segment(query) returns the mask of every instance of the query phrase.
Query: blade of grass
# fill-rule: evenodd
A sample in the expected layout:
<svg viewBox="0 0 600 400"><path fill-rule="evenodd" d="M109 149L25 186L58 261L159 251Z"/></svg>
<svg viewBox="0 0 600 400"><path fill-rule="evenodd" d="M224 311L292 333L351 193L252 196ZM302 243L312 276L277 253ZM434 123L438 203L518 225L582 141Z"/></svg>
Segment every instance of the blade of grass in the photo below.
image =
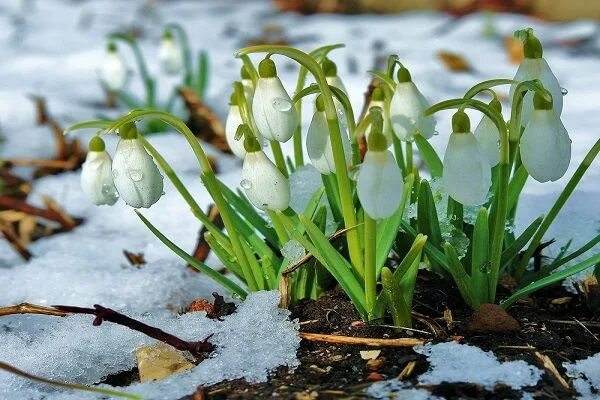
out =
<svg viewBox="0 0 600 400"><path fill-rule="evenodd" d="M426 139L419 134L415 134L414 139L421 156L430 173L433 178L441 178L443 171L443 164L436 152L427 139Z"/></svg>

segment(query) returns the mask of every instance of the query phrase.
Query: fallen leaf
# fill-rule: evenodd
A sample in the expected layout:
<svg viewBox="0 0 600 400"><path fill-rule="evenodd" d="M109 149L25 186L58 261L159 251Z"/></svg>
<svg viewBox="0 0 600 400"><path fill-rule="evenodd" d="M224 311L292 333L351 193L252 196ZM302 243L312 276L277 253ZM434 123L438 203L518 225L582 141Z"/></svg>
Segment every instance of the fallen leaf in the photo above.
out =
<svg viewBox="0 0 600 400"><path fill-rule="evenodd" d="M364 350L359 352L362 359L365 360L369 360L376 359L381 354L381 350Z"/></svg>
<svg viewBox="0 0 600 400"><path fill-rule="evenodd" d="M154 345L140 347L136 352L136 356L140 378L140 382L146 382L160 380L165 378L175 373L186 371L196 366L185 358L182 353L171 346L163 343L158 343Z"/></svg>
<svg viewBox="0 0 600 400"><path fill-rule="evenodd" d="M465 59L464 57L458 54L441 50L443 51L438 51L437 56L440 61L451 71L458 72L468 72L472 71L472 67L470 65Z"/></svg>

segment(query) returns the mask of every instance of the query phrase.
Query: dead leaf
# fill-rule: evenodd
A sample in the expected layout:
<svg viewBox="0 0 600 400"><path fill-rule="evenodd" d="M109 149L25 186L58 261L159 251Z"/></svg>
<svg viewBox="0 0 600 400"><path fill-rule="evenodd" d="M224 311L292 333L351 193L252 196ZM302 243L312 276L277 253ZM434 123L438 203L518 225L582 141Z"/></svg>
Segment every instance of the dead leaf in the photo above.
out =
<svg viewBox="0 0 600 400"><path fill-rule="evenodd" d="M514 64L520 64L524 58L524 54L523 43L519 40L512 36L507 36L504 41L505 50L506 50L509 61Z"/></svg>
<svg viewBox="0 0 600 400"><path fill-rule="evenodd" d="M142 252L138 253L129 252L128 250L123 250L123 253L130 265L135 266L145 265L146 261Z"/></svg>
<svg viewBox="0 0 600 400"><path fill-rule="evenodd" d="M437 54L438 59L445 65L448 70L455 72L468 72L472 71L472 67L470 65L465 59L464 57L458 54L447 51L440 50Z"/></svg>
<svg viewBox="0 0 600 400"><path fill-rule="evenodd" d="M154 345L141 347L136 352L136 356L140 378L140 382L146 382L160 380L165 378L175 373L186 371L196 366L182 355L183 353L168 345L160 342Z"/></svg>
<svg viewBox="0 0 600 400"><path fill-rule="evenodd" d="M381 353L381 350L364 350L359 352L362 359L364 360L368 360L377 359Z"/></svg>

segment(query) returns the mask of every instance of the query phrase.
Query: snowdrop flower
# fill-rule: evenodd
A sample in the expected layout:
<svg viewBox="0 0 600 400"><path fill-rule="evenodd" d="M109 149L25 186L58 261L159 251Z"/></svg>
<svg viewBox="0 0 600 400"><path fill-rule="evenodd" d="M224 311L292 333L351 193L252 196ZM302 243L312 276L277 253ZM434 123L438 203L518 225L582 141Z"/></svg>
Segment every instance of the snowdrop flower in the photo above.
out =
<svg viewBox="0 0 600 400"><path fill-rule="evenodd" d="M307 134L306 143L307 152L313 166L322 174L327 175L335 172L335 166L333 150L331 143L330 136L324 109L324 103L323 98L319 95L316 102L316 110L314 114ZM350 162L351 156L351 148L349 139L345 131L341 128L341 134L345 160L347 166Z"/></svg>
<svg viewBox="0 0 600 400"><path fill-rule="evenodd" d="M113 181L111 169L112 159L105 149L105 143L99 136L95 136L89 143L89 149L86 160L82 166L81 181L82 190L91 202L96 205L113 205L118 199L118 194Z"/></svg>
<svg viewBox="0 0 600 400"><path fill-rule="evenodd" d="M545 88L551 93L554 103L554 110L560 117L563 106L563 99L561 86L543 56L543 49L539 40L532 33L524 42L524 53L525 57L521 63L513 79L520 82L535 79L539 79ZM533 94L530 90L524 97L521 119L521 125L526 126L533 110ZM510 97L512 100L516 88L516 84L512 84L510 91Z"/></svg>
<svg viewBox="0 0 600 400"><path fill-rule="evenodd" d="M341 79L337 73L337 67L335 63L328 58L325 58L322 62L321 66L326 78L327 83L331 86L335 87L339 89L346 94L348 93Z"/></svg>
<svg viewBox="0 0 600 400"><path fill-rule="evenodd" d="M127 76L127 70L121 58L118 53L116 45L111 42L108 45L105 57L100 69L100 79L110 91L117 91L122 89L125 84Z"/></svg>
<svg viewBox="0 0 600 400"><path fill-rule="evenodd" d="M372 132L368 140L368 150L361 165L357 179L357 195L364 210L372 219L383 219L392 215L398 209L402 197L404 184L401 172L393 155L388 149L388 141L381 132L383 123L380 121L379 126L370 128Z"/></svg>
<svg viewBox="0 0 600 400"><path fill-rule="evenodd" d="M237 141L235 137L239 126L243 124L240 109L237 103L237 100L234 93L231 95L230 106L225 125L225 133L227 142L232 152L240 159L244 159L246 152L244 145L244 139L242 138Z"/></svg>
<svg viewBox="0 0 600 400"><path fill-rule="evenodd" d="M397 76L399 81L391 100L389 110L392 127L394 132L399 139L405 141L412 141L415 132L418 131L424 138L429 139L434 135L435 121L432 116L424 116L424 112L430 105L428 102L412 81L410 73L405 67L401 67L398 71Z"/></svg>
<svg viewBox="0 0 600 400"><path fill-rule="evenodd" d="M293 135L298 123L297 114L290 97L283 86L276 72L276 68L274 62L269 59L263 59L259 65L259 75L252 105L252 110L256 125L261 135L267 139L282 142L288 141Z"/></svg>
<svg viewBox="0 0 600 400"><path fill-rule="evenodd" d="M372 110L375 107L380 107L383 111L383 134L387 140L388 146L392 144L392 135L393 133L390 125L389 116L389 110L385 103L384 95L382 90L377 86L373 91L371 96L371 100L369 104L368 111ZM367 142L370 135L371 129L371 125L365 129L365 135Z"/></svg>
<svg viewBox="0 0 600 400"><path fill-rule="evenodd" d="M488 159L490 166L493 167L499 163L500 156L499 141L499 132L497 127L494 123L485 113L480 122L476 128L474 134L483 152L484 152ZM501 103L496 99L494 99L488 104L501 113Z"/></svg>
<svg viewBox="0 0 600 400"><path fill-rule="evenodd" d="M245 144L247 153L244 159L242 170L242 179L240 184L251 203L260 210L267 210L281 211L288 208L290 201L290 187L287 179L269 159L262 150L258 141L253 137L245 138Z"/></svg>
<svg viewBox="0 0 600 400"><path fill-rule="evenodd" d="M159 200L163 193L163 178L152 158L147 152L143 144L138 137L137 130L134 123L128 123L120 129L120 137L115 154L112 166L112 172L115 186L121 198L129 205L135 208L148 208Z"/></svg>
<svg viewBox="0 0 600 400"><path fill-rule="evenodd" d="M556 181L564 175L569 165L571 156L571 141L567 132L559 117L554 111L552 101L546 101L540 95L536 93L533 100L534 109L522 135L520 141L520 153L523 164L530 175L539 182Z"/></svg>
<svg viewBox="0 0 600 400"><path fill-rule="evenodd" d="M163 36L159 49L159 59L163 69L170 75L176 75L182 71L184 64L184 58L183 51L180 45L175 41L171 32L167 31Z"/></svg>
<svg viewBox="0 0 600 400"><path fill-rule="evenodd" d="M491 183L491 168L487 157L475 137L470 130L470 122L467 114L459 110L452 118L453 132L450 136L443 162L443 184L448 194L455 200L467 206L481 204L486 200Z"/></svg>
<svg viewBox="0 0 600 400"><path fill-rule="evenodd" d="M244 91L247 102L250 107L252 107L255 88L254 89L254 84L245 66L242 66L241 71L241 81Z"/></svg>

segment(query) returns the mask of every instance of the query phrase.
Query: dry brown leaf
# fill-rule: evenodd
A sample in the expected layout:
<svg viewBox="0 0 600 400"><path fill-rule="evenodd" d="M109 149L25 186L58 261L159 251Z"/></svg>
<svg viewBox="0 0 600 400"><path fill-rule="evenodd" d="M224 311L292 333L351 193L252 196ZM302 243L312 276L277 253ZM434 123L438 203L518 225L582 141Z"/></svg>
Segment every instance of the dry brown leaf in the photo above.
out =
<svg viewBox="0 0 600 400"><path fill-rule="evenodd" d="M175 373L186 371L196 366L185 358L182 353L171 346L163 343L159 343L149 346L143 346L136 351L136 356L139 372L141 382L146 382L160 380L165 378Z"/></svg>
<svg viewBox="0 0 600 400"><path fill-rule="evenodd" d="M472 67L466 60L463 56L452 52L442 50L437 52L437 56L440 61L445 65L448 70L455 72L468 72L472 71Z"/></svg>
<svg viewBox="0 0 600 400"><path fill-rule="evenodd" d="M523 43L519 40L512 36L507 36L504 41L504 44L507 54L509 61L514 64L520 64L524 57Z"/></svg>

